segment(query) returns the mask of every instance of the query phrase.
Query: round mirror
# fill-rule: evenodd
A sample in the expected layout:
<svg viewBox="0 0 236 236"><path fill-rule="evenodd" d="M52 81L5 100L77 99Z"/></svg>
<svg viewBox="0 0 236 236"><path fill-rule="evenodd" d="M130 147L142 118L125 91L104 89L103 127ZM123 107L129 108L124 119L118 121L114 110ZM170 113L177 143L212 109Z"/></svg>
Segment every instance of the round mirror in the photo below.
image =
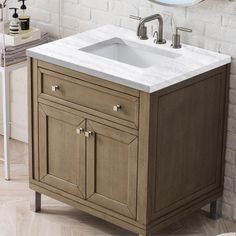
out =
<svg viewBox="0 0 236 236"><path fill-rule="evenodd" d="M186 7L195 5L205 0L148 0L150 1L154 3L155 3L167 6L175 6Z"/></svg>

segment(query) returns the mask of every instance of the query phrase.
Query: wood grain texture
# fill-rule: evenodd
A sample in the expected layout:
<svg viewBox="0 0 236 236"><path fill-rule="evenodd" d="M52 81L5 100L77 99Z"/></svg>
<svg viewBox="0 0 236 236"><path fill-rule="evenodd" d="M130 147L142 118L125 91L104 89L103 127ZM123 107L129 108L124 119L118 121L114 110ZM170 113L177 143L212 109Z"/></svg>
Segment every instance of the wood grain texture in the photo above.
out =
<svg viewBox="0 0 236 236"><path fill-rule="evenodd" d="M76 71L66 68L55 65L42 61L38 61L39 68L45 69L50 71L59 73L63 75L68 75L81 81L88 82L91 84L98 85L102 87L111 89L122 92L122 93L131 95L137 97L139 97L139 91L135 89L108 81L104 80L99 80L95 77Z"/></svg>
<svg viewBox="0 0 236 236"><path fill-rule="evenodd" d="M85 136L76 133L77 129L81 128L85 129L85 121L83 118L61 111L57 109L40 104L39 111L39 149L40 171L40 181L56 187L62 191L64 191L85 199Z"/></svg>
<svg viewBox="0 0 236 236"><path fill-rule="evenodd" d="M225 161L226 151L227 133L228 119L229 103L229 99L230 81L230 76L231 66L229 63L226 67L225 71L222 72L222 76L225 77L225 88L224 105L224 112L223 110L224 115L223 128L224 131L222 143L223 143L222 157L221 164L223 170L221 176L222 179L221 180L222 188L224 188L223 183L224 185L225 167Z"/></svg>
<svg viewBox="0 0 236 236"><path fill-rule="evenodd" d="M87 130L94 132L93 136L87 139L87 200L95 203L99 205L115 211L121 214L136 219L136 196L137 174L137 157L138 153L137 148L137 137L133 135L111 128L95 122L88 121L87 126Z"/></svg>
<svg viewBox="0 0 236 236"><path fill-rule="evenodd" d="M104 118L96 116L80 110L78 110L78 108L76 105L74 106L70 103L71 106L65 106L67 105L66 101L64 105L58 104L57 102L53 102L53 101L40 98L37 100L42 104L43 104L60 109L60 110L71 113L84 118L87 119L100 123L104 124L108 126L113 127L119 130L125 131L128 133L138 136L138 130L134 129L131 128L123 125L122 122L118 123L115 123Z"/></svg>
<svg viewBox="0 0 236 236"><path fill-rule="evenodd" d="M139 135L139 145L138 168L138 175L137 196L138 194L137 203L137 221L141 223L142 224L146 225L149 223L148 220L148 194L149 188L148 190L149 184L149 160L150 154L149 156L150 146L149 142L150 132L150 127L149 129L150 121L150 110L151 108L150 95L146 93L140 93L140 114L139 118L140 118L139 124L140 122Z"/></svg>
<svg viewBox="0 0 236 236"><path fill-rule="evenodd" d="M138 127L138 116L139 98L132 96L99 86L76 79L63 75L43 69L40 69L39 82L39 96L43 97L47 94L49 99L57 98L60 99L60 103L67 101L81 106L81 108L85 110L88 109L99 112L96 114L105 114L112 117L118 118L133 124L133 128ZM113 106L117 105L121 105L121 109L117 112L113 111ZM51 87L56 85L60 87L58 90L53 92Z"/></svg>
<svg viewBox="0 0 236 236"><path fill-rule="evenodd" d="M28 69L27 73L27 77L28 95L28 127L29 133L28 137L29 151L29 178L32 179L34 174L33 171L33 142L34 144L33 137L33 111L32 86L32 80L31 80L33 77L33 67L32 62L33 64L33 59L31 58L27 58L27 69Z"/></svg>
<svg viewBox="0 0 236 236"><path fill-rule="evenodd" d="M195 84L189 87L174 91L166 95L159 97L158 110L157 142L156 146L159 147L157 151L156 174L155 187L156 185L155 196L155 201L153 207L153 214L161 215L177 207L177 203L185 204L184 200L193 195L197 196L197 193L202 194L220 186L221 174L221 157L223 128L219 129L221 126L223 115L222 110L224 98L221 95L221 90L224 89L224 79L217 75L206 80Z"/></svg>
<svg viewBox="0 0 236 236"><path fill-rule="evenodd" d="M90 235L116 236L120 235L125 236L133 236L137 235L98 218L55 200L42 195L42 212L37 214L30 210L30 206L32 199L33 193L28 186L28 155L27 151L28 147L26 144L14 140L10 140L10 155L12 163L12 173L13 181L5 183L3 172L0 170L0 187L1 191L0 200L0 219L1 235L8 236L30 236L34 235L41 236L49 235L72 236L92 236ZM225 233L236 232L236 223L222 218L215 221L209 218L203 213L198 211L171 225L164 229L158 234L153 234L159 236L169 235L200 236L214 236ZM0 157L2 154L3 139L0 135ZM2 170L3 166L0 161L0 167Z"/></svg>
<svg viewBox="0 0 236 236"><path fill-rule="evenodd" d="M223 194L223 187L222 173L224 172L225 144L224 137L226 130L227 121L225 118L227 114L228 83L229 77L226 73L228 66L225 66L188 81L185 83L177 84L152 95L155 96L157 107L153 109L153 113L156 117L156 129L156 133L153 131L153 139L157 141L153 145L153 153L150 180L152 185L150 185L152 204L149 208L150 218L150 230L155 232L171 221L185 216L195 209L202 207L207 201L210 202L215 200Z"/></svg>
<svg viewBox="0 0 236 236"><path fill-rule="evenodd" d="M56 66L36 61L31 70L38 73L31 73L31 97L34 111L32 115L33 130L36 136L31 136L36 154L33 153L31 168L34 175L30 182L30 187L35 191L51 197L134 232L144 236L157 232L188 215L207 204L215 200L222 195L225 145L225 139L228 93L229 66L224 66L169 87L152 94L148 94L104 81L89 76ZM123 102L130 112L120 115L114 114L107 110L110 104ZM72 131L82 125L86 133L92 131L91 136L87 138L78 138ZM51 85L59 85L62 90L54 94L51 90ZM63 158L70 155L71 159ZM80 189L79 193L74 189Z"/></svg>
<svg viewBox="0 0 236 236"><path fill-rule="evenodd" d="M29 130L29 135L28 135L31 140L30 143L32 143L32 145L30 145L31 151L30 162L29 162L31 166L30 174L31 172L30 179L39 179L39 168L38 147L38 91L37 93L38 85L37 87L38 81L38 61L34 59L28 59L32 62L30 63L31 69L29 69L28 80L28 95L31 97L27 98L32 101L30 102L31 106L29 110L29 123L30 121Z"/></svg>

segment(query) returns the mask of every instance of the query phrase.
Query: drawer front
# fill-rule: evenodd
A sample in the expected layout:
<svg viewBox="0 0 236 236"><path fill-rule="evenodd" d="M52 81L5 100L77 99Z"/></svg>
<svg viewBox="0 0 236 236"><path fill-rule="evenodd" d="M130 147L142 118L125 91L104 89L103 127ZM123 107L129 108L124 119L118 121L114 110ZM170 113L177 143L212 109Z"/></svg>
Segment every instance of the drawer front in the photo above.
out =
<svg viewBox="0 0 236 236"><path fill-rule="evenodd" d="M73 78L49 71L40 69L40 79L39 92L42 96L47 94L47 99L54 98L58 98L62 100L76 104L86 108L88 108L98 112L101 117L102 114L109 115L105 118L110 118L114 117L120 119L133 123L134 127L138 127L138 118L139 102L139 98L124 94L114 90L109 89L99 86L82 81L78 79Z"/></svg>

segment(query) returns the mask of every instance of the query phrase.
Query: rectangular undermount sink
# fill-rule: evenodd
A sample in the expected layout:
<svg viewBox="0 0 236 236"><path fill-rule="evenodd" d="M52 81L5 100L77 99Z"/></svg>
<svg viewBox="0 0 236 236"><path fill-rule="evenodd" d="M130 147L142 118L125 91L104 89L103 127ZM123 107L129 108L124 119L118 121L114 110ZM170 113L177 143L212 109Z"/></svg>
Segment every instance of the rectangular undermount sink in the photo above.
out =
<svg viewBox="0 0 236 236"><path fill-rule="evenodd" d="M156 65L162 61L165 61L169 59L173 59L181 56L180 54L161 49L158 48L137 43L121 39L122 38L111 38L113 39L106 40L81 49L79 50L86 52L113 60L130 65L142 68L146 68L151 67Z"/></svg>

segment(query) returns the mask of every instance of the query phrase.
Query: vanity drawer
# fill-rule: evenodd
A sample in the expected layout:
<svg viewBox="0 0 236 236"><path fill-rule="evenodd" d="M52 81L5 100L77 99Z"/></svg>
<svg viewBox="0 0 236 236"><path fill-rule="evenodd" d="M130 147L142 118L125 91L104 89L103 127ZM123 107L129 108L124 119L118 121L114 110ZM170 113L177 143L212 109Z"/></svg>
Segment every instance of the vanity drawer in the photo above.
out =
<svg viewBox="0 0 236 236"><path fill-rule="evenodd" d="M94 114L95 111L97 116L98 115L110 120L117 119L113 121L120 123L119 120L123 120L128 126L132 126L132 128L137 128L138 126L139 98L123 93L110 89L103 87L74 78L50 71L44 69L40 69L39 92L39 96L42 98L52 100L60 103L67 102L66 106L70 106L68 102L79 106L78 109Z"/></svg>

